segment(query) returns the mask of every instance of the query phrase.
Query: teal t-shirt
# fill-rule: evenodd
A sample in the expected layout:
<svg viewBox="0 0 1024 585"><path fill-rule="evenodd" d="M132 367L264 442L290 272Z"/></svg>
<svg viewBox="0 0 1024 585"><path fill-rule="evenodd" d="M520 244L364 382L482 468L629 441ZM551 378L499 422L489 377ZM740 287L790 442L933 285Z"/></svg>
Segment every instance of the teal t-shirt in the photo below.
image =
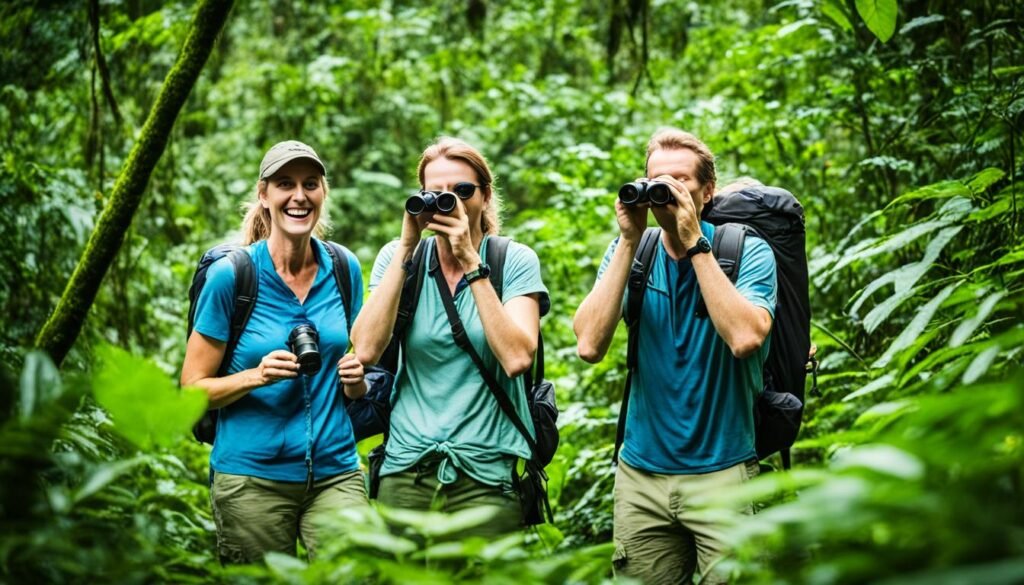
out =
<svg viewBox="0 0 1024 585"><path fill-rule="evenodd" d="M229 374L256 367L264 356L276 349L288 349L289 334L297 324L312 323L318 331L322 366L315 375L280 380L255 389L233 403L219 410L216 438L210 460L212 468L218 472L252 476L276 481L303 482L307 477L306 456L310 456L315 479L326 478L358 469L359 462L350 420L345 408L336 365L349 346L348 326L362 306L362 277L356 256L347 251L353 296L351 316L347 315L333 274L333 264L324 245L314 238L318 270L305 301L301 305L295 295L276 272L264 239L246 248L253 260L259 292L250 318L240 337L227 370ZM195 317L195 330L208 337L224 342L228 341L234 302L234 269L226 257L209 266L206 283L198 299Z"/></svg>
<svg viewBox="0 0 1024 585"><path fill-rule="evenodd" d="M406 333L405 358L396 377L390 435L381 474L387 475L406 470L427 456L442 456L438 471L438 481L447 484L457 481L459 471L486 485L507 486L511 480L512 465L518 457L529 458L530 451L527 443L502 411L470 357L456 345L437 286L427 273L413 319ZM529 432L534 433L525 393L523 376L509 379L488 345L472 291L466 286L459 286L454 298L456 307L473 346L507 393ZM519 296L537 293L546 298L548 292L542 281L539 261L532 248L510 241L505 262L502 303ZM370 281L371 292L380 283L397 247L397 241L385 246L377 256ZM428 240L424 258L430 270L437 269L432 240ZM479 254L485 259L488 238L483 239Z"/></svg>
<svg viewBox="0 0 1024 585"><path fill-rule="evenodd" d="M672 260L660 240L647 286L639 326L638 367L632 379L624 442L620 456L629 465L649 472L667 474L696 474L717 471L755 457L753 409L755 399L763 389L762 368L769 350L770 338L752 355L743 359L735 359L725 341L718 335L710 318L696 318L694 314L700 295L699 283L688 259ZM735 288L750 302L769 311L773 318L776 302L776 263L770 247L758 237L747 237ZM608 248L598 274L598 280L604 274L617 244L617 238ZM702 231L709 240L713 240L714 226L702 221Z"/></svg>

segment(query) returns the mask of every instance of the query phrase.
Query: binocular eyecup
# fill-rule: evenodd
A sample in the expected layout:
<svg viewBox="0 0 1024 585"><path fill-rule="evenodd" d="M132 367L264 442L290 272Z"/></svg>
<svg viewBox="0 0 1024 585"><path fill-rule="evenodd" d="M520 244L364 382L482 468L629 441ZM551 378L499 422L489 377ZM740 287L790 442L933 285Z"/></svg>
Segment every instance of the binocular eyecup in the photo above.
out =
<svg viewBox="0 0 1024 585"><path fill-rule="evenodd" d="M620 189L618 196L624 205L630 206L634 206L645 203L649 203L653 206L664 206L675 201L668 185L661 182L642 180L624 184Z"/></svg>
<svg viewBox="0 0 1024 585"><path fill-rule="evenodd" d="M406 211L411 215L416 216L423 213L434 212L441 213L446 215L451 213L455 210L457 197L454 193L443 191L439 192L422 190L410 196L407 200L405 206Z"/></svg>

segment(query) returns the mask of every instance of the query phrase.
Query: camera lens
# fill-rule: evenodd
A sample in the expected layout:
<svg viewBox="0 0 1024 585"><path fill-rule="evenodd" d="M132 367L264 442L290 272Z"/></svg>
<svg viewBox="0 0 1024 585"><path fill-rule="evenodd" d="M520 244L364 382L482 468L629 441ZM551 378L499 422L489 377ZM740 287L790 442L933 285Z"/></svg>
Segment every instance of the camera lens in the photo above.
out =
<svg viewBox="0 0 1024 585"><path fill-rule="evenodd" d="M444 214L449 214L456 208L456 194L449 192L440 192L437 197L435 203L438 211Z"/></svg>
<svg viewBox="0 0 1024 585"><path fill-rule="evenodd" d="M626 183L619 189L619 198L623 204L632 206L641 202L645 191L645 184L638 181L636 182Z"/></svg>
<svg viewBox="0 0 1024 585"><path fill-rule="evenodd" d="M290 333L288 343L291 352L297 356L299 364L299 373L306 375L311 375L316 373L320 370L322 363L318 345L318 333L313 325L306 323L296 326Z"/></svg>
<svg viewBox="0 0 1024 585"><path fill-rule="evenodd" d="M673 201L672 195L668 185L664 183L653 182L647 185L647 194L653 206L663 206Z"/></svg>

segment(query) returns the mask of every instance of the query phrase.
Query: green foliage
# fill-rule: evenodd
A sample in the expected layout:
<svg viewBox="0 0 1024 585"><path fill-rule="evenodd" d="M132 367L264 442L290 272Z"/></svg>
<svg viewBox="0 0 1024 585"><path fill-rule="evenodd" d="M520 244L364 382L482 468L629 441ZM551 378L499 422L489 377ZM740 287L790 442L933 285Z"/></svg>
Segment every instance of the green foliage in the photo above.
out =
<svg viewBox="0 0 1024 585"><path fill-rule="evenodd" d="M184 107L62 376L39 354L24 353L60 295L187 34L194 2L100 2L100 41L123 122L117 125L102 95L84 4L12 1L0 8L0 195L7 210L0 219L0 308L7 317L1 336L0 491L5 532L0 538L0 581L321 581L599 581L609 577L613 479L609 458L624 373L625 336L619 332L605 362L589 368L576 359L571 315L590 287L616 225L611 204L619 184L643 174L644 142L656 126L676 124L702 136L718 156L719 184L741 174L789 188L806 206L820 395L811 397L793 474L772 473L732 497L764 496L764 511L736 527L744 544L727 566L739 582L1010 582L1021 579L1020 372L1024 343L1020 187L1024 81L1019 5L1011 2L953 4L883 1L800 0L777 3L606 3L589 0L403 3L240 2ZM401 201L416 184L415 167L422 148L439 134L455 134L483 147L498 177L507 233L537 250L554 305L544 325L549 375L559 390L563 443L549 470L557 522L523 541L464 542L441 535L464 520L341 512L320 561L270 557L266 566L225 570L216 564L207 491L207 450L187 438L188 421L203 407L172 385L183 356L187 285L202 249L235 237L265 147L287 137L310 142L328 164L333 238L354 249L368 271L378 249L399 232Z"/></svg>
<svg viewBox="0 0 1024 585"><path fill-rule="evenodd" d="M98 348L97 354L102 364L93 380L93 393L97 401L114 419L116 430L145 451L154 446L171 446L189 433L193 425L207 409L207 397L205 391L195 388L177 389L162 371L150 362L140 363L123 350L110 346ZM138 407L145 402L145 408Z"/></svg>
<svg viewBox="0 0 1024 585"><path fill-rule="evenodd" d="M883 43L888 41L895 31L898 6L896 0L856 0L856 7L858 12L871 32Z"/></svg>

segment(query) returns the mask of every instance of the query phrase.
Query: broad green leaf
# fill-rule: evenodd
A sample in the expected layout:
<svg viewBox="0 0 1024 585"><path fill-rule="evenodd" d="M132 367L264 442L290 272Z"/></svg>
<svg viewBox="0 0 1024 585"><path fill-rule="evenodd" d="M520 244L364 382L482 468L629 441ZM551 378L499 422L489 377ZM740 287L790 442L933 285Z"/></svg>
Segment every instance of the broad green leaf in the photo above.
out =
<svg viewBox="0 0 1024 585"><path fill-rule="evenodd" d="M86 479L82 486L73 494L73 501L77 503L98 492L125 473L150 459L145 456L139 456L131 459L100 464Z"/></svg>
<svg viewBox="0 0 1024 585"><path fill-rule="evenodd" d="M805 18L793 22L779 28L776 33L776 37L781 39L793 33L806 26L816 24L817 20L813 18Z"/></svg>
<svg viewBox="0 0 1024 585"><path fill-rule="evenodd" d="M854 468L862 468L910 481L919 479L923 476L925 469L923 462L912 454L890 445L880 444L858 446L843 452L829 466L837 472Z"/></svg>
<svg viewBox="0 0 1024 585"><path fill-rule="evenodd" d="M967 197L971 196L971 191L962 181L951 180L932 184L914 190L906 193L892 200L885 208L890 209L894 207L912 202L934 199L944 199L958 196L963 197Z"/></svg>
<svg viewBox="0 0 1024 585"><path fill-rule="evenodd" d="M896 354L910 346L923 332L942 303L955 289L961 282L957 282L947 286L935 297L919 309L912 321L889 347L885 354L872 363L872 367L884 367L889 364Z"/></svg>
<svg viewBox="0 0 1024 585"><path fill-rule="evenodd" d="M942 15L936 14L918 17L917 17L908 22L900 28L900 34L904 34L921 27L943 22L947 19Z"/></svg>
<svg viewBox="0 0 1024 585"><path fill-rule="evenodd" d="M968 340L991 313L1001 299L1007 294L1006 291L999 291L992 294L981 303L976 314L966 320L962 321L951 336L949 342L949 347L958 347Z"/></svg>
<svg viewBox="0 0 1024 585"><path fill-rule="evenodd" d="M1001 351L1001 347L997 344L993 344L976 356L962 376L962 384L971 384L978 380L987 373L988 373L993 362Z"/></svg>
<svg viewBox="0 0 1024 585"><path fill-rule="evenodd" d="M843 398L843 401L851 401L862 396L872 393L880 389L892 386L896 376L890 372L874 380L857 390L849 394Z"/></svg>
<svg viewBox="0 0 1024 585"><path fill-rule="evenodd" d="M895 32L898 6L896 0L856 0L856 7L858 12L871 32L883 43L887 42Z"/></svg>
<svg viewBox="0 0 1024 585"><path fill-rule="evenodd" d="M892 279L896 293L877 306L865 316L864 327L867 332L871 333L889 317L893 311L909 298L919 291L913 287L935 263L942 251L955 236L961 231L962 226L943 229L929 242L924 257L918 262L903 266L892 274Z"/></svg>
<svg viewBox="0 0 1024 585"><path fill-rule="evenodd" d="M18 403L18 412L21 419L26 420L32 417L36 412L38 408L44 406L59 397L62 389L62 385L59 372L47 353L40 351L31 351L25 357L19 384L20 393Z"/></svg>
<svg viewBox="0 0 1024 585"><path fill-rule="evenodd" d="M839 3L835 0L826 0L819 5L823 14L832 20L842 29L849 33L853 28L846 14Z"/></svg>
<svg viewBox="0 0 1024 585"><path fill-rule="evenodd" d="M207 396L203 390L192 388L178 389L163 371L150 361L135 357L117 347L106 345L99 348L97 352L101 365L93 381L93 392L98 403L111 414L116 430L144 450L156 445L170 445L186 434L207 408Z"/></svg>
<svg viewBox="0 0 1024 585"><path fill-rule="evenodd" d="M990 167L981 171L972 177L967 183L971 190L976 194L981 194L994 184L1001 180L1006 176L1005 172L997 168Z"/></svg>

